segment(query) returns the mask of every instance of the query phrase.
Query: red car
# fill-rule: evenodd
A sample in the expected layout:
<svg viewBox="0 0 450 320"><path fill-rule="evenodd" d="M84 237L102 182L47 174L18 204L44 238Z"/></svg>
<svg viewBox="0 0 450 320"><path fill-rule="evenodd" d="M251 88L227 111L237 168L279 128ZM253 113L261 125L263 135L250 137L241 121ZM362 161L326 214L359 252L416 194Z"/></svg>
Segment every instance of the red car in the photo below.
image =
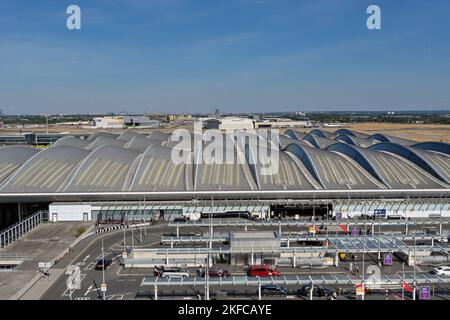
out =
<svg viewBox="0 0 450 320"><path fill-rule="evenodd" d="M249 268L247 272L247 275L253 277L259 276L260 277L275 276L279 276L282 274L277 270L269 266L263 265L254 265Z"/></svg>

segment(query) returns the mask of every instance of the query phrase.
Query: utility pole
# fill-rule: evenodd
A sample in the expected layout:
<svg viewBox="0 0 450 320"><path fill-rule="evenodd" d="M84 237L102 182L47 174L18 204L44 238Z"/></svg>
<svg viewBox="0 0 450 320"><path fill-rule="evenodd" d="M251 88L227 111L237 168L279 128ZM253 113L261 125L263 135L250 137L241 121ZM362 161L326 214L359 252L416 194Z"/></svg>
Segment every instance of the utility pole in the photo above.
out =
<svg viewBox="0 0 450 320"><path fill-rule="evenodd" d="M442 194L440 194L440 216L439 231L440 236L442 237Z"/></svg>
<svg viewBox="0 0 450 320"><path fill-rule="evenodd" d="M363 248L362 257L362 285L363 289L362 300L364 300L365 296L365 256L366 238L366 228L363 234L364 234Z"/></svg>
<svg viewBox="0 0 450 320"><path fill-rule="evenodd" d="M103 292L103 300L106 300L106 290L105 273L105 263L104 246L104 240L102 239L102 273L102 279L103 279L101 288L102 287L104 286Z"/></svg>
<svg viewBox="0 0 450 320"><path fill-rule="evenodd" d="M140 216L140 243L142 246L142 226L143 222L142 217L142 210L141 206L139 206Z"/></svg>
<svg viewBox="0 0 450 320"><path fill-rule="evenodd" d="M48 128L48 118L49 114L47 113L45 113L46 123L46 133L48 134L49 133Z"/></svg>
<svg viewBox="0 0 450 320"><path fill-rule="evenodd" d="M127 252L126 247L126 235L127 219L127 211L125 211L125 217L123 233L123 246L124 248L123 253L125 254Z"/></svg>

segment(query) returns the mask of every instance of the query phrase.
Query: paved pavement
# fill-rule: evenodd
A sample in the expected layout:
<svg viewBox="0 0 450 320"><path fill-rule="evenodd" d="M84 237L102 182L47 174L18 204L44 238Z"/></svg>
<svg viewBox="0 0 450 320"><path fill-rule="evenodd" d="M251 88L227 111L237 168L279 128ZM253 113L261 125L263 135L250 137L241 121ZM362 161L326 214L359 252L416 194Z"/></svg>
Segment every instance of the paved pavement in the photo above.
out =
<svg viewBox="0 0 450 320"><path fill-rule="evenodd" d="M76 229L84 223L74 222L70 223L45 223L40 225L21 238L11 245L5 248L0 250L0 254L7 254L18 253L27 255L29 258L13 270L0 272L0 299L10 299L35 278L39 276L38 262L48 262L54 259L65 249L76 240Z"/></svg>

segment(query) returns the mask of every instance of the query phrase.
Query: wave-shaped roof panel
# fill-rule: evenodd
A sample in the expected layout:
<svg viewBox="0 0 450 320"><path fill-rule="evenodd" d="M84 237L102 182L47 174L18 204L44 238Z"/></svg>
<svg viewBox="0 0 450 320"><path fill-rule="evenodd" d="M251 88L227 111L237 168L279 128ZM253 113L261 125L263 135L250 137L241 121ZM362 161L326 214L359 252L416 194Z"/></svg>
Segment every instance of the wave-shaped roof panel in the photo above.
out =
<svg viewBox="0 0 450 320"><path fill-rule="evenodd" d="M39 152L38 149L25 146L8 146L4 147L0 147L0 184L17 169L29 159Z"/></svg>
<svg viewBox="0 0 450 320"><path fill-rule="evenodd" d="M107 145L99 147L91 152L84 160L77 169L74 175L70 180L64 191L70 192L109 191L122 191L126 188L127 182L130 182L130 177L136 168L137 164L135 160L138 157L139 153L135 151L114 146Z"/></svg>
<svg viewBox="0 0 450 320"><path fill-rule="evenodd" d="M71 176L76 167L89 153L89 151L68 146L55 146L37 153L26 162L10 177L1 190L3 192L55 192L61 190L67 178Z"/></svg>
<svg viewBox="0 0 450 320"><path fill-rule="evenodd" d="M192 157L180 155L179 162L177 157L179 154L173 155L172 152L176 153L184 151L162 146L152 145L145 153L140 156L139 163L131 182L130 191L188 191L193 189L192 168L193 170Z"/></svg>

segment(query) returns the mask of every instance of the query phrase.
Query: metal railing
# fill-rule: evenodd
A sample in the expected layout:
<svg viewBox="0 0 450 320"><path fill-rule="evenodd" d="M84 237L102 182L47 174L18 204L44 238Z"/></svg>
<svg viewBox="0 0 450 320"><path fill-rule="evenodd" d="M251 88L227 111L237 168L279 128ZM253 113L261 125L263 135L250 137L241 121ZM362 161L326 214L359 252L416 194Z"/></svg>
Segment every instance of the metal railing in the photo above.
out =
<svg viewBox="0 0 450 320"><path fill-rule="evenodd" d="M4 230L0 232L0 248L3 248L13 243L19 239L27 233L43 222L43 219L45 211L38 211L30 216L19 222L18 222Z"/></svg>

